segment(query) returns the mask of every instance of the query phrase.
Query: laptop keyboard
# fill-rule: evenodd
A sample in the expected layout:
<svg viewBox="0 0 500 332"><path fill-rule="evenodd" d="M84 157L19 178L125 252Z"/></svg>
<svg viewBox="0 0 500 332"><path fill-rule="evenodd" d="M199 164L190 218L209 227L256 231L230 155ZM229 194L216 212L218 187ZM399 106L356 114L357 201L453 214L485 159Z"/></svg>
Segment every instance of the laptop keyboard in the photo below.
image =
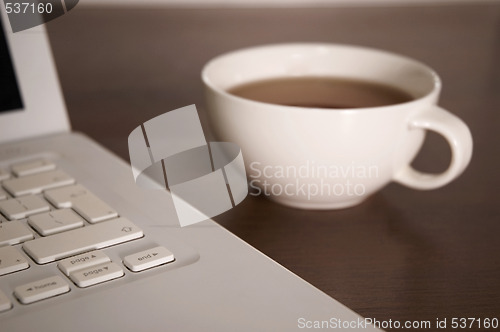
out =
<svg viewBox="0 0 500 332"><path fill-rule="evenodd" d="M123 277L125 268L136 273L174 261L174 255L165 247L155 247L123 257L123 261L113 261L100 249L125 243L142 238L144 232L129 220L120 216L118 212L75 180L72 176L61 170L49 160L40 159L12 165L0 171L0 277L17 273L24 274L29 273L31 264L46 264L56 262L61 274L22 284L12 289L0 289L0 313L10 310L14 305L6 294L11 291L19 303L28 304L46 299L69 292L71 283L80 288L84 288Z"/></svg>

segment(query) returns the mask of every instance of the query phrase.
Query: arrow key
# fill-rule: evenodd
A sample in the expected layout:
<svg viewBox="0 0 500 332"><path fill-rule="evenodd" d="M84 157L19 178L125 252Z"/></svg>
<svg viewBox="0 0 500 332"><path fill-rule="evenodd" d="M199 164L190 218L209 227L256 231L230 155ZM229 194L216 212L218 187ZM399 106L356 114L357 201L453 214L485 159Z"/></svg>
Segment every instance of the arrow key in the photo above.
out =
<svg viewBox="0 0 500 332"><path fill-rule="evenodd" d="M69 284L59 276L54 276L44 279L40 280L27 284L20 286L15 288L14 294L19 300L22 304L27 304L59 295L70 291Z"/></svg>
<svg viewBox="0 0 500 332"><path fill-rule="evenodd" d="M124 276L124 271L120 266L115 263L110 262L103 264L76 271L70 274L70 278L77 286L82 288L87 287L104 282Z"/></svg>
<svg viewBox="0 0 500 332"><path fill-rule="evenodd" d="M68 276L75 271L106 263L111 261L110 258L101 251L96 250L90 252L71 257L63 260L58 263L59 269Z"/></svg>
<svg viewBox="0 0 500 332"><path fill-rule="evenodd" d="M124 265L129 269L134 272L138 272L164 264L174 261L174 254L167 249L163 247L159 246L154 248L136 253L125 257L124 260Z"/></svg>

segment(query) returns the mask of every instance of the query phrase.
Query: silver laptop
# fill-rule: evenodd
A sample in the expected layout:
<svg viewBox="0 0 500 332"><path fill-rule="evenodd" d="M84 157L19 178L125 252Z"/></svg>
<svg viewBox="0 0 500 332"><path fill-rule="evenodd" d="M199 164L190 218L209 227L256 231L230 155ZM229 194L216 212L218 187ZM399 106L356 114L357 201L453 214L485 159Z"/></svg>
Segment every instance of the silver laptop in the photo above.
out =
<svg viewBox="0 0 500 332"><path fill-rule="evenodd" d="M265 256L210 220L185 227L179 226L170 195L167 191L149 191L138 188L134 182L130 166L83 135L71 131L47 38L43 26L13 34L2 6L0 44L0 322L1 331L168 331L288 331L314 327L331 328L350 325L350 330L366 330L363 318Z"/></svg>

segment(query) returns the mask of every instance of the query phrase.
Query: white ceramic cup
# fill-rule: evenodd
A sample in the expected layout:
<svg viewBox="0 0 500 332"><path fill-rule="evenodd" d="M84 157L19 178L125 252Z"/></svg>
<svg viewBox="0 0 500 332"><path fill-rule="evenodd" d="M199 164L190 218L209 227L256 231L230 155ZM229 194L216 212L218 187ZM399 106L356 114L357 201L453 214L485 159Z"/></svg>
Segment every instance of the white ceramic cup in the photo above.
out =
<svg viewBox="0 0 500 332"><path fill-rule="evenodd" d="M216 57L205 65L202 72L210 125L218 140L237 143L242 150L250 186L254 195L263 194L280 203L298 208L333 209L356 205L390 182L394 181L415 189L427 190L441 187L458 177L469 163L472 152L472 138L469 130L462 120L436 105L441 88L441 81L435 72L424 64L406 57L374 49L334 44L278 44L239 50ZM334 77L376 82L400 88L415 98L411 101L388 106L350 109L327 109L286 106L258 102L231 95L226 90L241 84L266 79L298 76ZM426 130L435 131L447 140L452 152L452 160L447 170L440 174L422 173L409 166L423 143Z"/></svg>

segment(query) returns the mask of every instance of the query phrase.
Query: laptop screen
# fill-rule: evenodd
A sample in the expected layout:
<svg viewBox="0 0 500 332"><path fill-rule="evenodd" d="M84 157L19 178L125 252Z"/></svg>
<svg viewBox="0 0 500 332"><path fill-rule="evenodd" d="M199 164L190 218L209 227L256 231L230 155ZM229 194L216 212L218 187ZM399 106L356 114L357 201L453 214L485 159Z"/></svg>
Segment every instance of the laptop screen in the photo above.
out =
<svg viewBox="0 0 500 332"><path fill-rule="evenodd" d="M3 32L1 21L0 24L0 112L19 110L23 108L23 104L13 66L12 61L8 47L4 30Z"/></svg>

